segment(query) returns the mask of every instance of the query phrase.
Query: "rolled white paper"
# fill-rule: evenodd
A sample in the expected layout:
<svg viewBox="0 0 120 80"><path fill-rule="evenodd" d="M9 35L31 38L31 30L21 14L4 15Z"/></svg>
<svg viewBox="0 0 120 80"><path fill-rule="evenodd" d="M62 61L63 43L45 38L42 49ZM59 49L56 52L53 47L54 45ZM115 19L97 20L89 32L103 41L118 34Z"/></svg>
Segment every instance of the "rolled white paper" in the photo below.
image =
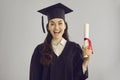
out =
<svg viewBox="0 0 120 80"><path fill-rule="evenodd" d="M87 22L84 26L84 38L89 38L89 24ZM87 39L86 41L85 39L84 44L85 47L89 45Z"/></svg>
<svg viewBox="0 0 120 80"><path fill-rule="evenodd" d="M84 36L85 38L89 38L89 25L90 24L86 23L84 29Z"/></svg>
<svg viewBox="0 0 120 80"><path fill-rule="evenodd" d="M84 38L89 38L89 24L87 22L84 26ZM87 47L89 45L88 40L84 40L84 47ZM89 56L86 55L83 57L87 58Z"/></svg>

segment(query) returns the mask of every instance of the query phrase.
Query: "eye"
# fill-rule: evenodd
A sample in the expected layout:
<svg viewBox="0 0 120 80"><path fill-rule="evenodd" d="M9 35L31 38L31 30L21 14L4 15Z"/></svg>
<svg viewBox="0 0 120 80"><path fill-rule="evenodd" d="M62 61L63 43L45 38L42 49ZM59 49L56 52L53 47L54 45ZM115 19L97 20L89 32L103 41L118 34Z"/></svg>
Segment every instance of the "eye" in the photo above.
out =
<svg viewBox="0 0 120 80"><path fill-rule="evenodd" d="M61 25L64 23L60 22L57 24Z"/></svg>
<svg viewBox="0 0 120 80"><path fill-rule="evenodd" d="M50 26L54 26L54 23L50 23Z"/></svg>

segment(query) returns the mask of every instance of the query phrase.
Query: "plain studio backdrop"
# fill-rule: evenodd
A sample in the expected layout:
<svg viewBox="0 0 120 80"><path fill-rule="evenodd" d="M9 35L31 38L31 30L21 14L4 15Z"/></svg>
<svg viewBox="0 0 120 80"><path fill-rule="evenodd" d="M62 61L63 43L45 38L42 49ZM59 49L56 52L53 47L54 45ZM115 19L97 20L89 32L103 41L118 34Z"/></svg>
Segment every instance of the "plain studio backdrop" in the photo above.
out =
<svg viewBox="0 0 120 80"><path fill-rule="evenodd" d="M69 32L70 40L79 43L82 47L83 43L83 28L85 23L89 23L90 25L90 37L93 43L94 54L92 55L91 60L89 64L89 78L86 80L119 80L120 78L120 62L119 64L120 58L120 35L119 37L120 31L119 33L120 27L120 0L60 0L8 0L0 0L0 80L29 80L29 70L31 57L36 46L44 41L46 34L42 33L41 22L41 14L36 11L50 5L52 5L60 2L64 4L74 10L75 11L67 15L66 16L66 20L68 24L69 28ZM47 22L47 18L48 17L44 16L45 20L45 25Z"/></svg>

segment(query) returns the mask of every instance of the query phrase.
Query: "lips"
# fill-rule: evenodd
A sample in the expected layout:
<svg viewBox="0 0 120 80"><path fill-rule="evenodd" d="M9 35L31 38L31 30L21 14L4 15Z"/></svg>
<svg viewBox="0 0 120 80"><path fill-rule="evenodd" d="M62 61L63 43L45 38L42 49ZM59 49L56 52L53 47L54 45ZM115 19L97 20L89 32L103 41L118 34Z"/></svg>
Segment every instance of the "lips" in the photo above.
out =
<svg viewBox="0 0 120 80"><path fill-rule="evenodd" d="M62 31L54 31L54 34L58 34Z"/></svg>

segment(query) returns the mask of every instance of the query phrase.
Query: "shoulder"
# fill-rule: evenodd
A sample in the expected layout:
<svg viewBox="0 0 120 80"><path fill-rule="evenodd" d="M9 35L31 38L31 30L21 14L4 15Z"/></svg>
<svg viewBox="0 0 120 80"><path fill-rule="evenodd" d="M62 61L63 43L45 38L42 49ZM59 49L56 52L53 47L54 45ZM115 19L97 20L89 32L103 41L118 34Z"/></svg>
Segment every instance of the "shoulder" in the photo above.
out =
<svg viewBox="0 0 120 80"><path fill-rule="evenodd" d="M43 43L39 44L35 47L33 54L34 55L40 55L41 52L43 48Z"/></svg>
<svg viewBox="0 0 120 80"><path fill-rule="evenodd" d="M81 49L81 46L77 43L72 41L68 41L68 45L71 47L72 47L76 48Z"/></svg>
<svg viewBox="0 0 120 80"><path fill-rule="evenodd" d="M43 47L43 43L39 44L35 47L34 51L35 50L41 50Z"/></svg>
<svg viewBox="0 0 120 80"><path fill-rule="evenodd" d="M77 53L82 54L82 50L81 46L77 43L76 42L68 41L68 47L69 45L70 49L74 51L74 53Z"/></svg>

